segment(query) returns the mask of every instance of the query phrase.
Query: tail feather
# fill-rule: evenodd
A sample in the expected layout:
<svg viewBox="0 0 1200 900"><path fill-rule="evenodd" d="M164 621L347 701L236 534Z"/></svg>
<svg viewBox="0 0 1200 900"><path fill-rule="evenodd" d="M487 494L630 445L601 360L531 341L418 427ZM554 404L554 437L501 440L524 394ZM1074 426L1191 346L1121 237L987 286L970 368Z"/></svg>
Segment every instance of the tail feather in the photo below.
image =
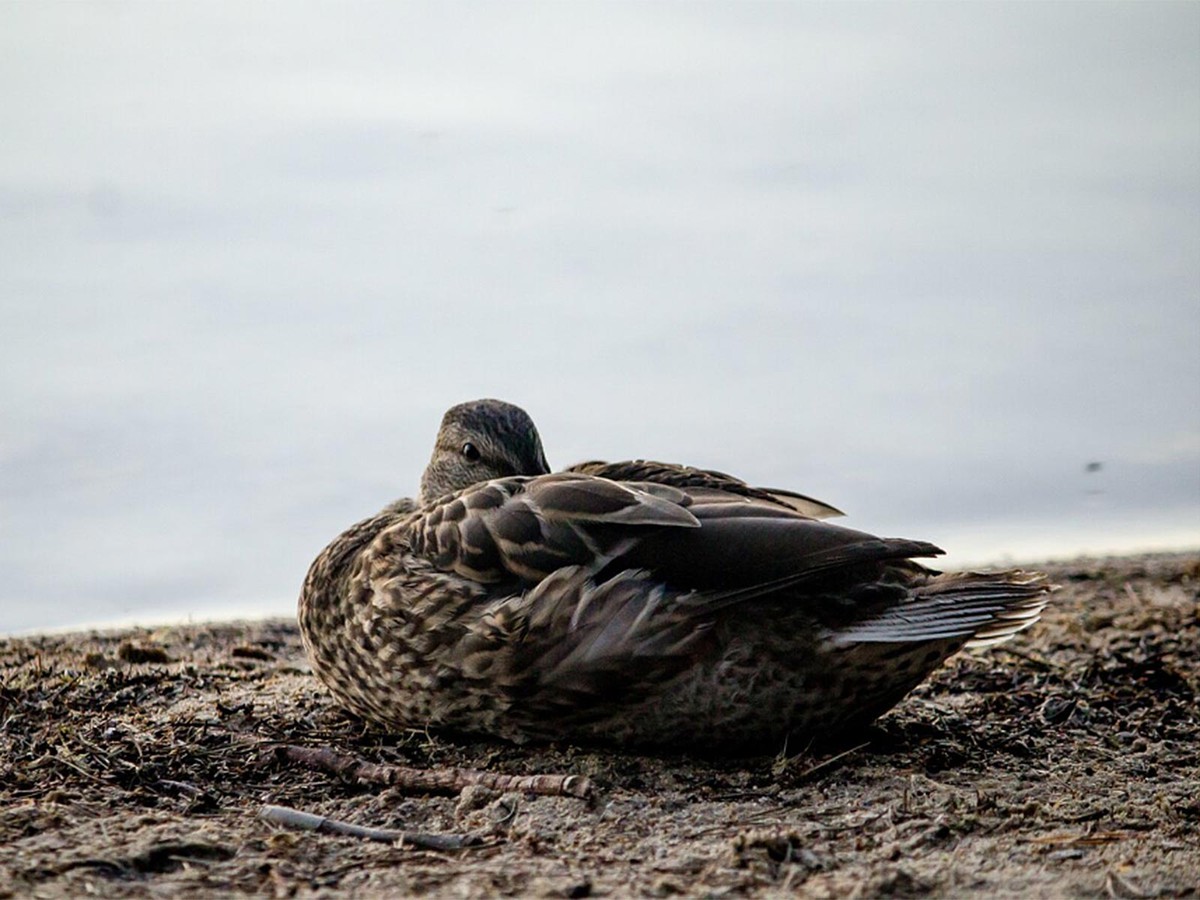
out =
<svg viewBox="0 0 1200 900"><path fill-rule="evenodd" d="M840 630L832 639L836 645L863 643L903 643L962 638L966 647L984 647L1003 642L1038 620L1049 600L1050 586L1040 573L1017 572L991 573L971 573L938 577L914 591L912 599Z"/></svg>

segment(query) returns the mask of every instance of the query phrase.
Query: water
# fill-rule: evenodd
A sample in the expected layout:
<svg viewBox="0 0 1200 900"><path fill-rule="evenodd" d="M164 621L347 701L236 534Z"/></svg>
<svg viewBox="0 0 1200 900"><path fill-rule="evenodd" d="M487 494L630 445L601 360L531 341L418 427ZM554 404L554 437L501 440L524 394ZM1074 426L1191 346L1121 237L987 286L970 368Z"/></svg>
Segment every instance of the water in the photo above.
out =
<svg viewBox="0 0 1200 900"><path fill-rule="evenodd" d="M414 489L443 409L464 399L494 395L526 406L541 426L551 464L639 455L723 468L758 483L803 490L848 510L852 526L942 543L952 564L1200 545L1200 63L1197 6L810 7L797 5L295 6L283 17L276 6L9 4L0 14L0 528L0 631L290 613L308 561L344 526Z"/></svg>

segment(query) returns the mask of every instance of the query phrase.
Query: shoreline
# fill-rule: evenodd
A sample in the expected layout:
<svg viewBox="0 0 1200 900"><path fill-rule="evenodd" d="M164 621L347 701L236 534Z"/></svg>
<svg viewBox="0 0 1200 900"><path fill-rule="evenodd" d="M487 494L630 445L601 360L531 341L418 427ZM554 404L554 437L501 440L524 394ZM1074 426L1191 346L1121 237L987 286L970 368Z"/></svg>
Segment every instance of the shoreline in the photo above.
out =
<svg viewBox="0 0 1200 900"><path fill-rule="evenodd" d="M254 615L216 613L191 615L182 618L165 613L144 618L118 619L7 631L0 630L0 641L33 637L96 634L127 630L153 630L165 628L183 628L206 625L239 624L252 625L258 623L288 620L295 617L281 611ZM944 571L981 571L1014 569L1030 571L1038 571L1089 566L1110 566L1133 560L1148 560L1200 556L1200 545L1142 551L1054 556L1033 560L1014 559L959 566L940 566L936 564L941 558L935 558L927 561L932 568Z"/></svg>

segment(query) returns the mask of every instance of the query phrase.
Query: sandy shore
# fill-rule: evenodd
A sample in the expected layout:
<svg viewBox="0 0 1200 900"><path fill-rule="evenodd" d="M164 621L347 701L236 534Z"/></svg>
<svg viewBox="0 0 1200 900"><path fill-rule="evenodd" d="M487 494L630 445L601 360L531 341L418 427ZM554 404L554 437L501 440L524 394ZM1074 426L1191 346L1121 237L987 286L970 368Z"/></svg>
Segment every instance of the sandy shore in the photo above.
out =
<svg viewBox="0 0 1200 900"><path fill-rule="evenodd" d="M310 673L293 622L268 621L0 640L0 897L356 894L606 896L776 896L1197 896L1200 892L1200 551L1045 565L1062 588L1041 624L1003 647L953 659L868 734L866 744L807 754L732 761L634 755L565 746L526 748L422 734L383 735L340 713ZM593 801L472 785L446 796L371 785L287 761L277 748L285 744L331 748L376 762L427 769L454 766L512 775L586 775L597 787ZM259 817L264 804L285 806L364 826L462 838L466 849L444 850L287 828Z"/></svg>

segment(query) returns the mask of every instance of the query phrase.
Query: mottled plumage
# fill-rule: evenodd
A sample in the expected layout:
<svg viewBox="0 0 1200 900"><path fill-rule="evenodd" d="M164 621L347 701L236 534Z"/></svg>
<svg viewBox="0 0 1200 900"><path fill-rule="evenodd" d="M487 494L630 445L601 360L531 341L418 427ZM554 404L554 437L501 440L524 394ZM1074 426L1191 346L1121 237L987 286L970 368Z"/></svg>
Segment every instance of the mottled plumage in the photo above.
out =
<svg viewBox="0 0 1200 900"><path fill-rule="evenodd" d="M437 727L522 740L533 738L776 752L789 737L804 739L868 723L894 705L943 660L964 646L996 643L1037 621L1049 591L1041 577L1018 572L939 574L912 560L943 553L930 543L877 537L816 519L838 510L796 493L756 488L723 473L653 462L587 463L550 475L535 426L518 407L490 400L454 406L445 416L417 501L400 501L343 533L313 561L300 600L298 618L316 673L347 708L386 727Z"/></svg>

